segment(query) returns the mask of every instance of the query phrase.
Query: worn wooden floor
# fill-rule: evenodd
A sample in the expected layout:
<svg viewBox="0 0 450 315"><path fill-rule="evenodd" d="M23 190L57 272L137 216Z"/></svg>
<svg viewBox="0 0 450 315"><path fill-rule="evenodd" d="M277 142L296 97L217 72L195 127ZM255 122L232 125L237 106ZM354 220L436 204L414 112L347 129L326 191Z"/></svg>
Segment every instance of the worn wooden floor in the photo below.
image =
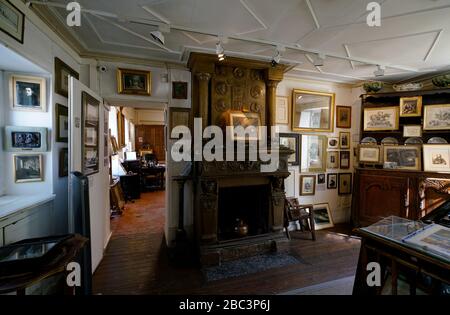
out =
<svg viewBox="0 0 450 315"><path fill-rule="evenodd" d="M263 294L278 294L338 279L346 278L355 274L360 244L360 240L329 231L319 231L317 242L312 242L308 233L292 233L293 239L290 245L290 254L298 258L300 263L286 267L273 269L245 276L206 283L199 267L175 267L170 264L163 234L164 220L164 192L144 194L142 199L133 204L129 204L123 216L112 220L113 236L104 258L94 276L94 293L107 295L114 294L216 294L220 295ZM339 233L346 230L340 227Z"/></svg>

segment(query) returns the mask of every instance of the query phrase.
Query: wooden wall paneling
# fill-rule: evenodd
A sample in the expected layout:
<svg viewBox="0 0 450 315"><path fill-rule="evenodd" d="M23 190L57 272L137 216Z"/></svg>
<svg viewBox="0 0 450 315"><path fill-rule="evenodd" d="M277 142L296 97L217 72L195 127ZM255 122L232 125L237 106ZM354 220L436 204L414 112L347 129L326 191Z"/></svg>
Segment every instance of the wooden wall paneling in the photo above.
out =
<svg viewBox="0 0 450 315"><path fill-rule="evenodd" d="M149 145L151 149L153 149L159 161L165 161L165 153L164 130L164 126L156 125L137 125L136 128L136 151L138 152L143 149L143 145ZM143 143L139 142L140 138L143 138Z"/></svg>

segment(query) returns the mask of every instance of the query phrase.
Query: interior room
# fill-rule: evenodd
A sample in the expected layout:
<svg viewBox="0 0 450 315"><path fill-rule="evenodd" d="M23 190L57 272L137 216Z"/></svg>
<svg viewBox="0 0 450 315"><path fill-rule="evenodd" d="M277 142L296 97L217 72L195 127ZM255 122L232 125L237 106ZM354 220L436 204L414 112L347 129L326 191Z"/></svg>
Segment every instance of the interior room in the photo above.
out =
<svg viewBox="0 0 450 315"><path fill-rule="evenodd" d="M0 0L0 295L135 295L216 296L405 295L450 295L450 36L450 0L341 0L248 0L80 1Z"/></svg>

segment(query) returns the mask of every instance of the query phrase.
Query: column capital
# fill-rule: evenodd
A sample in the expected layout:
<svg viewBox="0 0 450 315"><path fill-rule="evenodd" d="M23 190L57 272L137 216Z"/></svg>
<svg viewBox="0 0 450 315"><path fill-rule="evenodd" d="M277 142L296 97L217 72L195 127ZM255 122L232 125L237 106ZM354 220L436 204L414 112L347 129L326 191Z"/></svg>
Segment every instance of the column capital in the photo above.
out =
<svg viewBox="0 0 450 315"><path fill-rule="evenodd" d="M209 81L211 78L211 74L209 73L204 72L200 72L195 74L199 81Z"/></svg>
<svg viewBox="0 0 450 315"><path fill-rule="evenodd" d="M277 88L278 86L281 81L275 80L269 80L266 82L266 86L269 88Z"/></svg>

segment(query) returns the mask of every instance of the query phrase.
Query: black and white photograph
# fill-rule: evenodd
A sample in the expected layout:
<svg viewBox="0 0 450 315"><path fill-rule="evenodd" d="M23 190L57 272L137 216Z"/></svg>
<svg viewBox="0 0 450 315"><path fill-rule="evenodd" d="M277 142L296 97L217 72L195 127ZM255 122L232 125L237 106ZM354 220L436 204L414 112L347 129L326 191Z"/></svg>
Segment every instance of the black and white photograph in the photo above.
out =
<svg viewBox="0 0 450 315"><path fill-rule="evenodd" d="M13 102L12 102L14 110L31 111L39 111L43 112L46 111L46 79L44 78L25 76L11 76L13 91Z"/></svg>
<svg viewBox="0 0 450 315"><path fill-rule="evenodd" d="M340 149L350 149L351 145L351 133L349 132L340 132L340 138L339 136L340 142Z"/></svg>
<svg viewBox="0 0 450 315"><path fill-rule="evenodd" d="M314 216L315 228L316 230L320 230L334 227L334 226L330 210L329 204L318 204L313 206Z"/></svg>
<svg viewBox="0 0 450 315"><path fill-rule="evenodd" d="M341 151L340 154L340 169L349 169L350 167L350 162L351 156L350 151Z"/></svg>
<svg viewBox="0 0 450 315"><path fill-rule="evenodd" d="M320 185L322 185L326 183L326 175L324 174L318 174L318 178L317 183Z"/></svg>
<svg viewBox="0 0 450 315"><path fill-rule="evenodd" d="M338 185L338 174L328 174L327 177L327 189L334 190L332 189L337 189Z"/></svg>
<svg viewBox="0 0 450 315"><path fill-rule="evenodd" d="M418 170L421 170L421 150L420 146L384 146L384 158L385 168L390 169Z"/></svg>
<svg viewBox="0 0 450 315"><path fill-rule="evenodd" d="M25 151L38 152L47 152L47 128L27 127L6 126L5 129L6 140L5 143L5 147L8 152L21 152Z"/></svg>
<svg viewBox="0 0 450 315"><path fill-rule="evenodd" d="M43 181L43 155L14 155L14 163L15 183L21 183L36 182Z"/></svg>
<svg viewBox="0 0 450 315"><path fill-rule="evenodd" d="M85 151L84 162L84 175L90 175L98 172L99 170L99 153L97 149L96 148L92 148L86 147L84 151Z"/></svg>
<svg viewBox="0 0 450 315"><path fill-rule="evenodd" d="M327 169L338 169L339 167L339 162L340 156L339 151L328 151L327 154Z"/></svg>
<svg viewBox="0 0 450 315"><path fill-rule="evenodd" d="M339 149L340 143L340 139L336 137L331 137L333 138L328 138L328 149L335 150L335 149Z"/></svg>

